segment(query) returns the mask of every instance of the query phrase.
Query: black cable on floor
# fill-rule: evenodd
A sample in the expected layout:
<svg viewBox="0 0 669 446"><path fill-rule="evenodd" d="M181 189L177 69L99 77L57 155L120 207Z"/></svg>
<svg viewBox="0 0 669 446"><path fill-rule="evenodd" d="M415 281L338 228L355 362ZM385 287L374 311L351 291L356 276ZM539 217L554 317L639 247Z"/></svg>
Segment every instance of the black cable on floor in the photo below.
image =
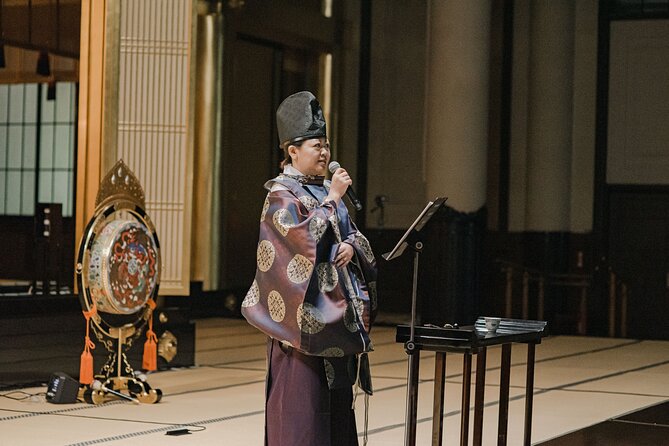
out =
<svg viewBox="0 0 669 446"><path fill-rule="evenodd" d="M30 393L20 390L14 390L16 391L11 391L0 395L2 397L17 401L21 401L37 396L45 396L47 392ZM12 394L18 394L22 396L16 397Z"/></svg>

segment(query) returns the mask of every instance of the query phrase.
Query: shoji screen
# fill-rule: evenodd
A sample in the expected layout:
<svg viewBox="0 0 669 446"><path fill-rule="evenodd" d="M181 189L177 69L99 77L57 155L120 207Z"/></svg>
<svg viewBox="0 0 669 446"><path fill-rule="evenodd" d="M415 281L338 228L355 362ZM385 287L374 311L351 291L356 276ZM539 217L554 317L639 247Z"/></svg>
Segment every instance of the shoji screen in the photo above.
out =
<svg viewBox="0 0 669 446"><path fill-rule="evenodd" d="M132 169L144 187L148 214L154 222L161 244L163 267L161 275L161 295L189 294L192 169L192 98L194 32L193 21L195 14L193 0L121 0L109 10L108 25L118 24L118 53L109 55L107 59L117 57L118 64L108 64L111 76L106 83L110 88L106 97L108 109L118 108L117 120L108 119L105 127L112 131L106 139L107 152L103 156L107 169L120 157ZM118 78L117 97L113 91L114 77Z"/></svg>

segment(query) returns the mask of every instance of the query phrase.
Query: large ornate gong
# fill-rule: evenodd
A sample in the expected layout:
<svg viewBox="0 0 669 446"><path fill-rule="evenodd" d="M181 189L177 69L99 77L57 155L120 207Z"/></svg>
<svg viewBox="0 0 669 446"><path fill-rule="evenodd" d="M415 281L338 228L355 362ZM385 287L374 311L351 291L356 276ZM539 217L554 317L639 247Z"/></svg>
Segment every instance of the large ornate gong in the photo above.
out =
<svg viewBox="0 0 669 446"><path fill-rule="evenodd" d="M157 245L154 239L154 234L150 233L147 226L138 221L123 219L107 221L101 231L93 241L88 258L88 283L91 296L100 311L116 314L133 314L143 307L156 289L158 277L157 264L158 260Z"/></svg>
<svg viewBox="0 0 669 446"><path fill-rule="evenodd" d="M97 339L109 352L108 361L96 377L105 382L91 388L85 396L87 401L98 403L104 401L110 388L116 392L127 389L131 397L143 402L157 402L162 394L159 390L150 388L145 380L138 380L123 351L130 348L150 319L154 308L160 280L160 246L153 224L145 211L144 193L138 179L120 159L102 181L96 200L96 209L83 234L78 253L77 270L80 302L85 315L89 315L92 329Z"/></svg>

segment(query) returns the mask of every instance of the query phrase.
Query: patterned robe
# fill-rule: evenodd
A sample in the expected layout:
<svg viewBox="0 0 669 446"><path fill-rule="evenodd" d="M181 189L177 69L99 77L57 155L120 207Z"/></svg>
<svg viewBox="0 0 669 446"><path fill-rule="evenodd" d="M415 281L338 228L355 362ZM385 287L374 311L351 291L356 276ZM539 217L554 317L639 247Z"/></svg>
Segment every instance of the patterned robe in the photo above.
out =
<svg viewBox="0 0 669 446"><path fill-rule="evenodd" d="M368 334L376 309L376 268L374 256L367 240L357 229L350 219L344 203L324 202L329 185L304 185L288 175L281 175L265 184L269 192L264 204L261 218L256 277L242 305L242 312L248 321L271 337L268 346L267 425L266 436L270 445L342 445L357 444L355 421L351 407L351 387L360 375L359 385L368 393L372 392L366 356L358 360L355 354L372 350ZM340 242L352 244L356 255L347 268L336 268L331 261Z"/></svg>

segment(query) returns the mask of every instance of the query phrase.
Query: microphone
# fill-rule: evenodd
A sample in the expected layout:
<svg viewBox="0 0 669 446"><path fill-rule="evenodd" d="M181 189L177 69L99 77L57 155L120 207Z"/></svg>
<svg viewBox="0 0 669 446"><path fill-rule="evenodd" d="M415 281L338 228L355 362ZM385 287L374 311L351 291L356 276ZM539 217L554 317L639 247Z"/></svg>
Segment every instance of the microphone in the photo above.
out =
<svg viewBox="0 0 669 446"><path fill-rule="evenodd" d="M363 207L351 185L346 189L346 194L349 199L354 207L357 211L361 211ZM331 161L328 168L331 173L333 173L342 166L336 161Z"/></svg>
<svg viewBox="0 0 669 446"><path fill-rule="evenodd" d="M124 399L131 401L137 404L140 404L139 400L130 396L117 391L111 389L102 384L99 380L94 380L91 385L94 390L103 391Z"/></svg>

